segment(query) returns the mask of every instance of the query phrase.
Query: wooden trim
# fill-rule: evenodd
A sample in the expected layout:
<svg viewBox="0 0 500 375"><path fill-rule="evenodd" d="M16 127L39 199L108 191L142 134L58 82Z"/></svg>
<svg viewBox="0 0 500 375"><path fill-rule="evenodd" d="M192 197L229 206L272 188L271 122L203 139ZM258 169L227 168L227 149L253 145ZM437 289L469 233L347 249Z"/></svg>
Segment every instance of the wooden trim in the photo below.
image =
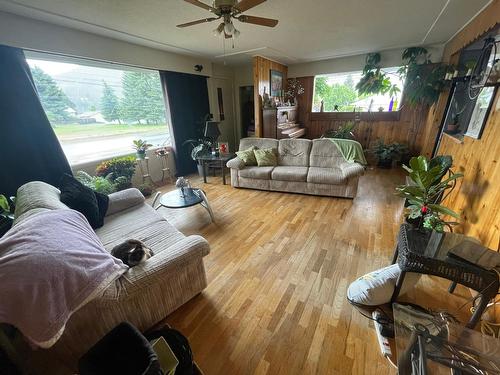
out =
<svg viewBox="0 0 500 375"><path fill-rule="evenodd" d="M393 112L356 112L355 114L352 112L311 112L311 117L310 117L312 121L347 121L352 120L369 122L372 121L400 121L401 111L395 111Z"/></svg>

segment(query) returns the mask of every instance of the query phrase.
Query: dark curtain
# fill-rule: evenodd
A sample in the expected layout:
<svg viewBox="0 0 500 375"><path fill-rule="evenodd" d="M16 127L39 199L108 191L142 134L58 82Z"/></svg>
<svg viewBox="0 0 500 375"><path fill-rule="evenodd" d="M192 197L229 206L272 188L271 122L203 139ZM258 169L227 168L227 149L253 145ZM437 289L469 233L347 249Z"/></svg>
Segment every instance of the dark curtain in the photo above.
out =
<svg viewBox="0 0 500 375"><path fill-rule="evenodd" d="M0 137L1 141L0 158L0 193L8 196L16 194L18 187L27 182L36 180L43 181L56 186L63 173L71 173L71 169L41 105L29 68L22 50L0 45Z"/></svg>
<svg viewBox="0 0 500 375"><path fill-rule="evenodd" d="M176 72L162 71L160 74L165 97L168 101L168 106L170 113L171 122L170 127L170 134L175 155L177 176L183 176L192 173L196 170L196 164L191 158L190 154L191 150L189 146L183 144L187 139L198 138L202 135L206 116L210 113L208 95L207 78L203 76Z"/></svg>

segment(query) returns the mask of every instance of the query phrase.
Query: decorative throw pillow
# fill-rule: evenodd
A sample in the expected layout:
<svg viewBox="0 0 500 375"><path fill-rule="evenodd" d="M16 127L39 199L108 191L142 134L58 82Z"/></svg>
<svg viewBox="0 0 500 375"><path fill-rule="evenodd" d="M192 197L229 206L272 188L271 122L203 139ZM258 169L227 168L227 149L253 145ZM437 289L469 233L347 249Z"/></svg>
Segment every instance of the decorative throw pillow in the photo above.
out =
<svg viewBox="0 0 500 375"><path fill-rule="evenodd" d="M260 149L254 150L255 157L257 161L257 165L260 167L261 166L276 166L277 164L277 150L274 148L271 148L267 149Z"/></svg>
<svg viewBox="0 0 500 375"><path fill-rule="evenodd" d="M347 293L347 299L352 303L356 305L377 306L389 303L395 288L396 283L401 271L397 263L369 273L359 278L350 284ZM400 295L405 293L415 286L421 275L414 273L407 273L404 280L400 293Z"/></svg>
<svg viewBox="0 0 500 375"><path fill-rule="evenodd" d="M102 227L104 223L104 217L107 211L109 202L109 198L107 195L96 192L84 185L69 174L64 174L61 179L59 184L59 188L61 192L60 198L61 202L65 204L69 207L83 214L87 219L93 229L96 229Z"/></svg>
<svg viewBox="0 0 500 375"><path fill-rule="evenodd" d="M245 166L255 166L257 165L257 161L254 152L254 151L258 148L254 146L246 150L236 152L237 157L241 159L245 164Z"/></svg>

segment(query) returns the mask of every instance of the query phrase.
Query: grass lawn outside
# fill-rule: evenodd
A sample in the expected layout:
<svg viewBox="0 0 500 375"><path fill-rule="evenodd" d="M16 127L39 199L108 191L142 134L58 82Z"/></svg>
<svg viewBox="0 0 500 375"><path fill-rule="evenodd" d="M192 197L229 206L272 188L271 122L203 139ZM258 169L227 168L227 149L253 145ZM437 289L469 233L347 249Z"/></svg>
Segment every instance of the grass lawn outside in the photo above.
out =
<svg viewBox="0 0 500 375"><path fill-rule="evenodd" d="M93 137L103 137L116 135L137 134L143 134L145 135L158 133L161 129L168 133L168 128L166 124L149 125L135 124L132 125L124 124L65 124L63 125L54 125L53 128L59 140L63 141L66 140L72 140Z"/></svg>

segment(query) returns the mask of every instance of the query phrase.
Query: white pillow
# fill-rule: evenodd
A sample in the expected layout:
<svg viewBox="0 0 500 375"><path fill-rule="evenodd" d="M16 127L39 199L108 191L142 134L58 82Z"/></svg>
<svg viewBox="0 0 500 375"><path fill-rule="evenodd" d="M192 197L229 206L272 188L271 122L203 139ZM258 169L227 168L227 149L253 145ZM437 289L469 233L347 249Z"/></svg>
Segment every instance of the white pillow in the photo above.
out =
<svg viewBox="0 0 500 375"><path fill-rule="evenodd" d="M347 298L351 303L370 306L375 306L389 303L395 288L396 283L401 271L397 263L369 273L359 278L351 283L347 291ZM414 273L407 273L399 294L402 295L411 289L418 281L421 275Z"/></svg>

